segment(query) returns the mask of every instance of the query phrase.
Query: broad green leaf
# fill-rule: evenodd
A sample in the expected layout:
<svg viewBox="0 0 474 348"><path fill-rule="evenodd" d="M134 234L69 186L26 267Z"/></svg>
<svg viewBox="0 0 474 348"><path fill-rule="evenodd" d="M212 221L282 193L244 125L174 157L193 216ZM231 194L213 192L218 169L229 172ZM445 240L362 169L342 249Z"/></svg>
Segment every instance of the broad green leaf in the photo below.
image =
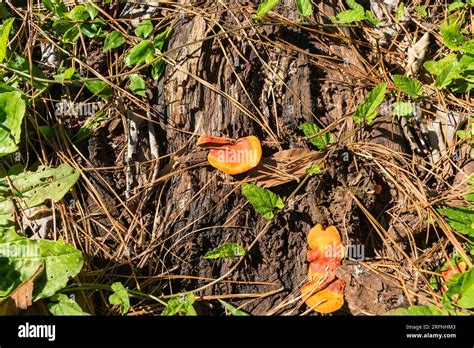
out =
<svg viewBox="0 0 474 348"><path fill-rule="evenodd" d="M347 10L337 14L335 17L331 16L330 18L333 23L340 24L345 24L363 20L367 19L366 18L365 12L360 12L353 10Z"/></svg>
<svg viewBox="0 0 474 348"><path fill-rule="evenodd" d="M387 84L385 83L380 83L369 93L362 104L356 109L354 116L354 121L357 123L361 123L364 119L367 124L371 124L377 116L377 112L376 111L379 105L384 101Z"/></svg>
<svg viewBox="0 0 474 348"><path fill-rule="evenodd" d="M53 295L59 290L65 287L68 281L79 273L83 265L83 257L81 252L70 245L61 240L56 241L44 240L40 240L38 241L40 251L39 260L45 264L45 271L35 283L35 300L49 297Z"/></svg>
<svg viewBox="0 0 474 348"><path fill-rule="evenodd" d="M242 311L230 304L224 301L219 299L218 301L222 304L224 308L228 310L232 316L249 316L249 314Z"/></svg>
<svg viewBox="0 0 474 348"><path fill-rule="evenodd" d="M376 27L378 27L381 23L381 22L375 15L372 11L366 11L366 18L369 23Z"/></svg>
<svg viewBox="0 0 474 348"><path fill-rule="evenodd" d="M112 31L107 35L105 39L103 48L103 52L106 52L112 49L117 48L122 46L126 41L121 32L117 31Z"/></svg>
<svg viewBox="0 0 474 348"><path fill-rule="evenodd" d="M74 25L74 26L67 30L64 34L63 39L62 41L65 43L74 43L79 39L80 35L80 29L78 25Z"/></svg>
<svg viewBox="0 0 474 348"><path fill-rule="evenodd" d="M196 316L197 314L193 306L195 299L192 293L189 293L184 296L176 296L170 299L167 304L161 315L164 316L172 316L179 315L192 316Z"/></svg>
<svg viewBox="0 0 474 348"><path fill-rule="evenodd" d="M121 314L123 315L127 313L129 311L130 307L130 303L128 291L126 289L120 282L114 282L111 287L114 292L113 294L109 296L109 303L112 305L116 305L120 306Z"/></svg>
<svg viewBox="0 0 474 348"><path fill-rule="evenodd" d="M423 93L423 87L420 82L412 78L406 76L400 75L393 75L392 77L395 84L398 88L415 99L419 98Z"/></svg>
<svg viewBox="0 0 474 348"><path fill-rule="evenodd" d="M83 21L89 19L89 13L87 10L86 6L82 5L76 5L66 16L68 19L75 21Z"/></svg>
<svg viewBox="0 0 474 348"><path fill-rule="evenodd" d="M397 116L405 117L413 115L413 107L411 103L407 102L396 102L394 105L393 113Z"/></svg>
<svg viewBox="0 0 474 348"><path fill-rule="evenodd" d="M80 25L80 29L81 33L85 35L87 37L93 39L93 38L102 37L106 36L103 30L104 25L100 22L97 21L93 23L85 23Z"/></svg>
<svg viewBox="0 0 474 348"><path fill-rule="evenodd" d="M61 241L37 240L31 240L25 237L18 236L15 232L13 228L3 224L0 230L0 250L2 255L0 258L0 296L6 296L18 286L33 275L36 270L40 265L44 264L45 270L38 280L35 282L34 293L35 300L49 297L59 290L65 287L69 279L77 275L82 268L83 260L81 252Z"/></svg>
<svg viewBox="0 0 474 348"><path fill-rule="evenodd" d="M35 271L40 265L44 265L45 269L43 273L35 283L34 298L39 299L49 297L66 285L69 279L77 275L81 269L83 262L82 253L71 246L66 244L62 241L38 240L31 240L16 234L13 223L13 213L14 207L12 199L14 197L16 206L22 209L30 208L40 204L50 199L55 202L59 201L77 180L80 175L66 164L54 169L39 167L36 172L23 172L17 175L0 178L0 296L6 296L20 284L31 277Z"/></svg>
<svg viewBox="0 0 474 348"><path fill-rule="evenodd" d="M346 10L339 13L335 16L331 16L330 18L332 22L340 24L351 23L357 21L365 20L367 17L364 9L362 5L358 4L355 0L345 0L350 10Z"/></svg>
<svg viewBox="0 0 474 348"><path fill-rule="evenodd" d="M12 176L0 178L0 214L3 213L10 217L13 213L13 203L10 198L15 198L16 205L23 209L30 208L41 204L47 200L51 200L54 202L58 202L78 180L80 173L68 166L63 164L56 168L51 168L39 166L35 172L28 171ZM0 224L3 222L0 217Z"/></svg>
<svg viewBox="0 0 474 348"><path fill-rule="evenodd" d="M403 20L403 19L405 15L405 6L404 2L400 2L397 6L395 12L395 18L400 21Z"/></svg>
<svg viewBox="0 0 474 348"><path fill-rule="evenodd" d="M461 76L460 74L462 70L458 62L456 61L450 65L445 68L438 76L435 84L437 88L441 89L445 88L450 85L453 81L454 80L460 78Z"/></svg>
<svg viewBox="0 0 474 348"><path fill-rule="evenodd" d="M145 96L146 87L145 82L138 74L130 74L129 77L130 82L129 87L130 90L136 94L141 96Z"/></svg>
<svg viewBox="0 0 474 348"><path fill-rule="evenodd" d="M464 38L460 32L461 24L461 20L455 14L454 16L448 17L442 24L440 28L441 35L444 43L447 47L454 50L458 50L463 43L464 42Z"/></svg>
<svg viewBox="0 0 474 348"><path fill-rule="evenodd" d="M245 249L241 246L237 244L233 243L226 243L206 253L204 257L206 259L229 258L233 258L243 256L245 255Z"/></svg>
<svg viewBox="0 0 474 348"><path fill-rule="evenodd" d="M95 95L99 95L98 96L106 99L111 97L113 94L113 90L106 82L99 80L88 80L90 81L85 81L84 85L85 85L87 89Z"/></svg>
<svg viewBox="0 0 474 348"><path fill-rule="evenodd" d="M155 36L154 43L155 48L159 50L161 52L166 42L169 38L173 32L173 28L169 28L160 33Z"/></svg>
<svg viewBox="0 0 474 348"><path fill-rule="evenodd" d="M274 215L273 212L276 208L280 209L284 208L284 204L281 198L277 195L269 190L259 187L253 184L245 183L242 186L242 193L252 205L257 212L261 214L264 218L269 219L273 218Z"/></svg>
<svg viewBox="0 0 474 348"><path fill-rule="evenodd" d="M303 131L306 137L310 138L310 142L319 149L323 150L330 144L334 142L334 138L332 134L328 133L316 136L314 136L322 130L316 124L312 122L307 122L302 124L297 128Z"/></svg>
<svg viewBox="0 0 474 348"><path fill-rule="evenodd" d="M48 309L53 315L58 316L89 316L90 314L83 311L82 309L76 301L64 294L57 294L49 298L51 302L47 304Z"/></svg>
<svg viewBox="0 0 474 348"><path fill-rule="evenodd" d="M427 71L436 76L440 75L442 71L457 61L457 55L455 54L451 54L438 61L428 61L423 64L423 66Z"/></svg>
<svg viewBox="0 0 474 348"><path fill-rule="evenodd" d="M165 61L162 59L160 59L152 63L152 71L151 69L152 78L155 80L159 80L159 79L162 75L164 73L165 67Z"/></svg>
<svg viewBox="0 0 474 348"><path fill-rule="evenodd" d="M439 211L445 214L447 218L447 222L449 226L458 232L469 236L474 238L474 211L467 207L452 207L448 208L439 209Z"/></svg>
<svg viewBox="0 0 474 348"><path fill-rule="evenodd" d="M464 7L465 4L463 2L459 1L454 1L456 2L451 3L448 8L448 12L453 12L459 9Z"/></svg>
<svg viewBox="0 0 474 348"><path fill-rule="evenodd" d="M70 67L63 72L54 76L53 79L63 84L65 80L69 80L73 77L75 72L75 68L71 67Z"/></svg>
<svg viewBox="0 0 474 348"><path fill-rule="evenodd" d="M428 16L428 12L426 7L424 6L417 6L416 8L416 12L422 17L426 17Z"/></svg>
<svg viewBox="0 0 474 348"><path fill-rule="evenodd" d="M152 20L143 20L143 21L139 23L139 24L135 29L135 33L137 36L142 38L145 39L153 32L153 25L151 21Z"/></svg>
<svg viewBox="0 0 474 348"><path fill-rule="evenodd" d="M77 27L77 24L69 20L57 20L53 22L52 28L55 30L64 35L68 30L74 27Z"/></svg>
<svg viewBox="0 0 474 348"><path fill-rule="evenodd" d="M90 1L86 4L86 9L89 15L89 16L93 21L98 14L98 11L93 5L92 1L88 0Z"/></svg>
<svg viewBox="0 0 474 348"><path fill-rule="evenodd" d="M313 12L312 6L311 4L311 0L296 0L296 4L297 8L298 11L301 16L308 16L312 14Z"/></svg>
<svg viewBox="0 0 474 348"><path fill-rule="evenodd" d="M142 64L148 62L152 60L155 52L155 49L152 41L148 40L143 40L138 44L134 47L133 47L125 58L125 63L128 65L133 65Z"/></svg>
<svg viewBox="0 0 474 348"><path fill-rule="evenodd" d="M454 295L460 295L456 302L459 307L469 309L474 307L474 269L471 269L461 274L454 276L445 285L449 288L446 294L451 300Z"/></svg>
<svg viewBox="0 0 474 348"><path fill-rule="evenodd" d="M460 48L464 51L470 54L474 55L474 39L472 39L468 41Z"/></svg>
<svg viewBox="0 0 474 348"><path fill-rule="evenodd" d="M256 13L256 18L261 19L267 15L280 1L281 0L263 0L263 1L259 6Z"/></svg>
<svg viewBox="0 0 474 348"><path fill-rule="evenodd" d="M1 26L0 27L0 63L1 63L5 60L7 53L7 49L9 38L10 33L14 20L14 18L10 18L6 20L5 20Z"/></svg>
<svg viewBox="0 0 474 348"><path fill-rule="evenodd" d="M386 313L390 315L413 316L439 316L446 315L448 314L444 312L433 306L411 306L407 308L398 308L395 310L388 313Z"/></svg>
<svg viewBox="0 0 474 348"><path fill-rule="evenodd" d="M15 232L14 228L12 215L8 212L0 211L2 215L0 226L0 297L5 297L21 284L31 278L33 275L42 264L42 260L38 257L39 253L39 245L37 241L32 241L27 238L18 236ZM0 208L4 207L6 202L0 202Z"/></svg>
<svg viewBox="0 0 474 348"><path fill-rule="evenodd" d="M305 173L311 175L317 175L322 173L323 172L320 166L318 165L312 164L306 169Z"/></svg>
<svg viewBox="0 0 474 348"><path fill-rule="evenodd" d="M8 92L4 93L0 93L0 157L14 152L18 150L18 143L20 142L22 121L25 114L26 104L22 97L21 92Z"/></svg>

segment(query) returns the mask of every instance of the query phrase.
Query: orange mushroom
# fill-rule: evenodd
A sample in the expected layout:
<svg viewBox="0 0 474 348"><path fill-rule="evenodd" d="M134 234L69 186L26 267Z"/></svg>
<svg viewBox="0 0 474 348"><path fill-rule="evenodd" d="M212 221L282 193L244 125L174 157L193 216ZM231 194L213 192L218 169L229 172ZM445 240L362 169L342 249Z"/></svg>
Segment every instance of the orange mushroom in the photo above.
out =
<svg viewBox="0 0 474 348"><path fill-rule="evenodd" d="M234 175L244 173L257 166L261 160L262 152L260 141L254 136L249 136L236 140L212 137L208 135L202 135L198 140L197 145L210 150L208 157L209 164L215 168L229 174Z"/></svg>
<svg viewBox="0 0 474 348"><path fill-rule="evenodd" d="M307 254L307 261L309 262L308 279L308 283L302 288L301 292L305 300L306 304L315 310L322 313L330 313L337 310L342 307L344 300L343 292L345 283L341 280L336 280L336 271L344 256L344 247L339 233L333 225L325 229L319 224L309 231L307 239L311 250Z"/></svg>
<svg viewBox="0 0 474 348"><path fill-rule="evenodd" d="M316 311L321 313L326 314L334 312L338 310L343 306L344 302L344 289L345 285L344 281L338 279L329 284L327 287L317 292L317 288L314 284L308 283L302 288L301 293L306 304L311 308Z"/></svg>

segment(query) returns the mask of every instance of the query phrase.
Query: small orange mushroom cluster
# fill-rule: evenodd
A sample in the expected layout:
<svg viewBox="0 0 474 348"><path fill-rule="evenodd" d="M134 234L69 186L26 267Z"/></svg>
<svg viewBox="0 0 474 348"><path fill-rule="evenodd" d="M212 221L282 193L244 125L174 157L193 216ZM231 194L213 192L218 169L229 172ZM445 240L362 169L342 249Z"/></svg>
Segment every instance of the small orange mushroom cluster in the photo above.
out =
<svg viewBox="0 0 474 348"><path fill-rule="evenodd" d="M213 137L206 135L202 135L198 140L197 145L210 150L208 157L209 164L215 168L225 173L232 175L240 174L248 171L258 165L261 159L262 154L262 150L260 142L258 138L254 136L249 136L236 140Z"/></svg>
<svg viewBox="0 0 474 348"><path fill-rule="evenodd" d="M340 234L334 226L324 229L322 225L318 224L308 233L308 243L311 250L307 255L307 261L309 262L308 281L301 290L302 297L306 304L317 312L324 313L331 313L340 309L344 303L344 290L345 284L343 280L336 279L336 272L344 256L344 247L341 240Z"/></svg>

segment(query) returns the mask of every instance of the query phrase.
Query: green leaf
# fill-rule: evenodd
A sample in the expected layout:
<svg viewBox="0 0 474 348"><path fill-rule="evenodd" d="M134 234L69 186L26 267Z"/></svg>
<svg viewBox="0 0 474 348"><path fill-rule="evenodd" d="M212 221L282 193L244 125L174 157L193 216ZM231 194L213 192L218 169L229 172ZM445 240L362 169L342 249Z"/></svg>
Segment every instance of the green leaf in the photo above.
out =
<svg viewBox="0 0 474 348"><path fill-rule="evenodd" d="M471 269L455 277L453 276L445 285L449 288L446 294L451 300L455 294L461 296L457 299L456 303L459 307L469 309L474 307L474 269Z"/></svg>
<svg viewBox="0 0 474 348"><path fill-rule="evenodd" d="M204 257L206 259L229 258L234 258L242 256L246 255L245 254L245 249L241 246L237 244L233 243L226 243L206 253Z"/></svg>
<svg viewBox="0 0 474 348"><path fill-rule="evenodd" d="M366 11L366 18L369 23L376 27L378 27L379 26L381 22L375 15L372 11Z"/></svg>
<svg viewBox="0 0 474 348"><path fill-rule="evenodd" d="M117 48L122 46L126 41L121 32L117 31L112 31L107 35L105 39L103 48L103 52L106 52L112 49Z"/></svg>
<svg viewBox="0 0 474 348"><path fill-rule="evenodd" d="M135 33L137 36L142 38L145 39L153 32L153 25L151 21L152 20L143 20L143 21L139 23L139 24L135 29Z"/></svg>
<svg viewBox="0 0 474 348"><path fill-rule="evenodd" d="M173 28L169 28L156 35L154 41L154 47L160 51L162 51L165 44L171 35L173 31Z"/></svg>
<svg viewBox="0 0 474 348"><path fill-rule="evenodd" d="M57 294L50 298L51 302L47 305L48 309L53 315L58 316L89 316L90 314L83 311L81 307L77 303L76 301L64 294Z"/></svg>
<svg viewBox="0 0 474 348"><path fill-rule="evenodd" d="M311 4L311 0L296 0L296 4L297 8L298 11L301 16L310 16L313 12L312 6Z"/></svg>
<svg viewBox="0 0 474 348"><path fill-rule="evenodd" d="M428 61L423 64L423 66L427 71L436 76L440 75L442 71L457 61L457 55L455 54L451 54L438 61Z"/></svg>
<svg viewBox="0 0 474 348"><path fill-rule="evenodd" d="M144 63L152 60L155 52L155 48L151 40L144 40L138 44L134 47L133 47L125 58L125 63L128 65L135 65Z"/></svg>
<svg viewBox="0 0 474 348"><path fill-rule="evenodd" d="M224 301L219 299L218 301L222 304L224 308L228 310L232 316L249 316L249 314L242 311L230 304Z"/></svg>
<svg viewBox="0 0 474 348"><path fill-rule="evenodd" d="M322 173L323 172L319 165L312 164L306 169L305 173L311 175L317 175Z"/></svg>
<svg viewBox="0 0 474 348"><path fill-rule="evenodd" d="M244 183L242 186L242 193L252 205L257 212L261 214L264 218L269 219L273 218L274 215L273 212L276 208L280 209L284 208L284 204L281 198L269 190L265 189L249 183Z"/></svg>
<svg viewBox="0 0 474 348"><path fill-rule="evenodd" d="M438 209L438 210L446 215L449 226L458 232L469 236L474 238L474 211L473 211L467 207L452 207L448 208Z"/></svg>
<svg viewBox="0 0 474 348"><path fill-rule="evenodd" d="M423 93L423 87L420 82L412 78L406 76L400 75L393 75L392 77L395 84L398 88L415 99L419 98Z"/></svg>
<svg viewBox="0 0 474 348"><path fill-rule="evenodd" d="M405 117L413 115L413 108L411 103L407 102L396 102L394 105L393 113L397 116Z"/></svg>
<svg viewBox="0 0 474 348"><path fill-rule="evenodd" d="M257 10L255 18L261 19L267 15L280 1L281 0L264 0L259 6Z"/></svg>
<svg viewBox="0 0 474 348"><path fill-rule="evenodd" d="M65 287L68 281L79 273L83 265L83 257L81 252L70 245L61 240L55 241L43 240L38 241L40 251L39 260L45 264L45 271L36 282L34 295L36 300L53 296L59 290Z"/></svg>
<svg viewBox="0 0 474 348"><path fill-rule="evenodd" d="M160 59L152 63L152 71L151 69L152 78L155 80L159 80L159 79L162 75L164 73L165 67L165 61L162 59Z"/></svg>
<svg viewBox="0 0 474 348"><path fill-rule="evenodd" d="M26 104L20 92L8 92L4 93L0 93L0 157L14 152L18 150L18 143L20 142L22 121L25 114Z"/></svg>
<svg viewBox="0 0 474 348"><path fill-rule="evenodd" d="M334 142L334 138L332 134L328 133L316 136L321 130L315 123L311 122L307 122L302 124L297 128L303 131L306 137L311 138L310 142L319 149L323 150L330 144Z"/></svg>
<svg viewBox="0 0 474 348"><path fill-rule="evenodd" d="M75 68L71 67L70 67L63 72L54 76L53 79L63 84L65 80L69 80L73 77L75 72Z"/></svg>
<svg viewBox="0 0 474 348"><path fill-rule="evenodd" d="M129 77L130 82L129 87L130 90L136 94L141 96L145 96L146 87L145 82L138 74L130 74Z"/></svg>
<svg viewBox="0 0 474 348"><path fill-rule="evenodd" d="M359 106L356 110L354 116L354 121L357 123L361 123L364 119L367 124L371 124L377 116L377 112L376 111L378 107L383 101L385 97L387 83L380 83L369 93L365 99L364 103Z"/></svg>
<svg viewBox="0 0 474 348"><path fill-rule="evenodd" d="M448 12L453 12L459 9L464 7L464 3L460 1L456 1L452 3L451 3L448 8Z"/></svg>
<svg viewBox="0 0 474 348"><path fill-rule="evenodd" d="M67 30L64 34L63 39L62 41L65 43L74 43L79 39L80 35L80 31L79 26L75 25L74 26Z"/></svg>
<svg viewBox="0 0 474 348"><path fill-rule="evenodd" d="M350 10L346 10L339 13L335 16L331 16L330 18L333 23L341 24L350 23L367 19L365 10L362 5L358 4L355 0L346 0L347 5L349 6Z"/></svg>
<svg viewBox="0 0 474 348"><path fill-rule="evenodd" d="M54 202L58 202L78 180L80 173L64 164L56 168L51 168L39 166L35 172L27 171L14 176L0 178L0 203L9 203L7 209L5 205L1 206L0 212L4 213L8 209L8 214L12 214L13 204L10 199L15 197L16 205L24 209L30 208L41 204L48 199Z"/></svg>
<svg viewBox="0 0 474 348"><path fill-rule="evenodd" d="M460 32L461 25L461 21L455 14L454 16L448 17L442 24L440 28L441 35L444 43L447 47L451 49L456 50L460 49L464 41L464 38Z"/></svg>
<svg viewBox="0 0 474 348"><path fill-rule="evenodd" d="M428 16L428 12L426 7L424 6L417 6L416 8L416 12L422 17L426 17Z"/></svg>
<svg viewBox="0 0 474 348"><path fill-rule="evenodd" d="M472 39L468 41L460 48L464 51L470 54L474 54L474 39Z"/></svg>
<svg viewBox="0 0 474 348"><path fill-rule="evenodd" d="M89 19L89 13L87 10L86 6L82 5L76 5L66 16L68 19L75 21L83 21Z"/></svg>
<svg viewBox="0 0 474 348"><path fill-rule="evenodd" d="M170 299L162 313L162 316L172 316L179 315L192 316L196 316L197 314L193 306L195 299L192 293L189 293L183 296L176 296Z"/></svg>
<svg viewBox="0 0 474 348"><path fill-rule="evenodd" d="M130 307L130 303L128 291L126 289L120 282L114 282L111 287L114 292L113 294L109 296L109 303L112 305L116 305L120 306L121 314L123 315L127 313L129 311Z"/></svg>
<svg viewBox="0 0 474 348"><path fill-rule="evenodd" d="M34 296L36 300L51 296L66 285L69 279L76 276L82 268L83 260L81 252L61 241L39 240L31 240L16 234L13 223L13 213L16 206L22 209L30 208L43 203L47 200L59 201L78 179L80 174L65 164L55 169L51 169L40 166L36 172L23 172L17 175L0 178L0 296L6 296L23 282L31 277L40 265L44 265L45 270L35 283ZM12 203L15 198L15 205Z"/></svg>
<svg viewBox="0 0 474 348"><path fill-rule="evenodd" d="M436 80L435 86L439 89L443 89L450 85L453 81L454 80L460 78L461 76L460 74L462 69L461 68L457 61L450 65L445 68L439 75Z"/></svg>
<svg viewBox="0 0 474 348"><path fill-rule="evenodd" d="M93 23L85 23L80 25L80 30L82 34L89 38L93 38L102 37L106 35L103 31L103 24L100 22L95 22Z"/></svg>
<svg viewBox="0 0 474 348"><path fill-rule="evenodd" d="M113 94L113 90L106 82L99 80L88 80L90 81L85 81L84 84L89 91L93 93L93 94L106 99L111 97Z"/></svg>
<svg viewBox="0 0 474 348"><path fill-rule="evenodd" d="M89 16L93 21L98 14L98 11L93 5L92 1L88 0L90 1L86 4L86 9L89 15Z"/></svg>
<svg viewBox="0 0 474 348"><path fill-rule="evenodd" d="M397 6L395 12L395 18L400 21L403 20L403 19L405 15L405 6L404 2L400 2Z"/></svg>
<svg viewBox="0 0 474 348"><path fill-rule="evenodd" d="M411 306L407 308L398 308L386 314L408 316L438 316L447 315L447 313L443 312L437 308L433 306Z"/></svg>
<svg viewBox="0 0 474 348"><path fill-rule="evenodd" d="M0 296L6 296L18 286L31 277L40 265L44 264L45 270L38 280L35 282L34 295L35 300L49 297L59 290L65 287L69 279L77 275L82 268L83 260L81 252L61 241L37 240L31 240L25 237L18 236L15 232L13 228L3 224L0 230L0 249L2 255L0 259Z"/></svg>
<svg viewBox="0 0 474 348"><path fill-rule="evenodd" d="M14 20L14 18L10 18L6 20L5 20L1 26L0 27L0 63L1 63L5 60L7 53L7 49L9 38L10 33Z"/></svg>

